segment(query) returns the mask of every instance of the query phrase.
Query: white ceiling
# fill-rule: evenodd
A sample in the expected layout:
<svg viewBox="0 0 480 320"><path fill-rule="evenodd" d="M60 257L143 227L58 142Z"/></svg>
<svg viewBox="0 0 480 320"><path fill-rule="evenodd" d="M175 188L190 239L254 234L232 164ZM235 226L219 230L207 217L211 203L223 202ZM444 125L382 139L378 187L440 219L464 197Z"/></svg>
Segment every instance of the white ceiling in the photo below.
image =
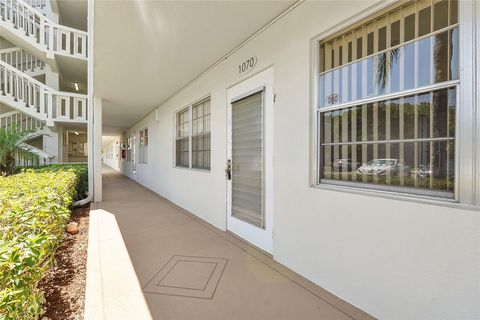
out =
<svg viewBox="0 0 480 320"><path fill-rule="evenodd" d="M79 83L80 91L77 93L87 93L87 65L86 61L65 56L57 55L56 60L62 79L60 90L66 91L77 92L74 85L75 81ZM87 0L56 0L51 2L58 11L61 24L74 28L86 31L87 29L87 12L88 4Z"/></svg>
<svg viewBox="0 0 480 320"><path fill-rule="evenodd" d="M67 26L85 31L87 31L87 15L88 5L87 0L56 0L56 2L60 16L60 23Z"/></svg>
<svg viewBox="0 0 480 320"><path fill-rule="evenodd" d="M119 140L120 136L104 135L102 137L102 149L106 147L108 145L116 140Z"/></svg>
<svg viewBox="0 0 480 320"><path fill-rule="evenodd" d="M289 7L295 1L169 1L100 1L95 2L94 69L94 95L103 98L103 122L105 126L129 128L183 86Z"/></svg>

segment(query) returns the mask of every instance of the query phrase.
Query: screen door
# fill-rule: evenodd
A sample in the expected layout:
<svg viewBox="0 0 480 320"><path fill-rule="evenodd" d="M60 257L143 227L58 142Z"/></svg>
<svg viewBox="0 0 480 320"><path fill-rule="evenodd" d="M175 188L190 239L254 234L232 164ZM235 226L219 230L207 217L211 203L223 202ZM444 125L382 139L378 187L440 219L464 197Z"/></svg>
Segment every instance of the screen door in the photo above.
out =
<svg viewBox="0 0 480 320"><path fill-rule="evenodd" d="M232 103L232 170L231 174L232 186L232 216L259 228L265 228L264 204L263 197L264 193L263 180L264 169L263 171L263 145L264 141L263 136L263 90Z"/></svg>
<svg viewBox="0 0 480 320"><path fill-rule="evenodd" d="M227 229L258 247L271 253L273 249L272 218L272 190L273 156L272 152L273 126L273 102L272 85L273 71L269 69L229 89L228 93L227 130L227 162L226 166L227 188Z"/></svg>

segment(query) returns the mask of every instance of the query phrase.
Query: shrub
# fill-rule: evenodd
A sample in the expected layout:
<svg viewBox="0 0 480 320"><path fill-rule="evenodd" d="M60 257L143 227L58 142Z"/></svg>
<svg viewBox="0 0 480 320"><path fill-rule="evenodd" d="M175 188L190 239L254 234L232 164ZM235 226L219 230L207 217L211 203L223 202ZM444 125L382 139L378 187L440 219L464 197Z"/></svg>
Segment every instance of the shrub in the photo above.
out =
<svg viewBox="0 0 480 320"><path fill-rule="evenodd" d="M37 286L46 271L51 267L54 260L55 251L61 243L65 227L70 215L69 207L80 192L84 192L84 184L82 176L86 174L86 168L82 166L49 166L38 170L26 169L21 173L7 177L0 177L0 320L27 319L37 319L41 313L44 300L43 293Z"/></svg>
<svg viewBox="0 0 480 320"><path fill-rule="evenodd" d="M70 170L74 172L77 176L75 189L76 191L74 198L74 201L80 200L85 198L88 194L88 170L86 165L82 164L73 164L69 165L61 164L55 164L46 166L38 167L31 168L40 173L43 172L52 172Z"/></svg>

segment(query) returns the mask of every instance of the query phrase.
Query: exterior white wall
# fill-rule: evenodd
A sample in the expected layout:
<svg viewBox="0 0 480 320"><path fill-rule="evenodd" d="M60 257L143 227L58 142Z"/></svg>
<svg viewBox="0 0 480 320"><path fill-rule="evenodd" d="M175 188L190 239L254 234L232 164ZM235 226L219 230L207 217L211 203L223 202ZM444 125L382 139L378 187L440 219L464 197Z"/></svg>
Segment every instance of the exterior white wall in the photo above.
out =
<svg viewBox="0 0 480 320"><path fill-rule="evenodd" d="M301 5L179 93L160 106L158 122L153 112L127 131L127 136L136 133L138 150L138 131L147 126L149 130L149 163L139 164L137 151L136 174L132 171L133 162L121 161L121 169L125 174L219 228L226 230L226 185L224 173L226 158L226 88L269 66L274 65L274 90L276 96L274 122L274 258L295 271L342 298L380 319L480 319L480 247L480 212L437 204L426 204L310 187L310 49L310 39L365 9L373 2L361 1L336 1L333 8L333 2L308 2ZM176 111L209 93L211 94L211 172L193 171L174 167L174 115ZM243 77L238 75L238 64L255 54L259 60L253 72Z"/></svg>
<svg viewBox="0 0 480 320"><path fill-rule="evenodd" d="M54 162L63 162L63 152L61 148L61 141L62 133L57 130L53 130L52 128L45 126L44 129L43 146L43 150L48 154L54 157L49 161Z"/></svg>
<svg viewBox="0 0 480 320"><path fill-rule="evenodd" d="M102 160L104 164L112 168L117 171L120 171L120 140L118 139L114 141L113 141L102 148ZM111 159L107 157L108 151L111 147L113 151L113 155Z"/></svg>

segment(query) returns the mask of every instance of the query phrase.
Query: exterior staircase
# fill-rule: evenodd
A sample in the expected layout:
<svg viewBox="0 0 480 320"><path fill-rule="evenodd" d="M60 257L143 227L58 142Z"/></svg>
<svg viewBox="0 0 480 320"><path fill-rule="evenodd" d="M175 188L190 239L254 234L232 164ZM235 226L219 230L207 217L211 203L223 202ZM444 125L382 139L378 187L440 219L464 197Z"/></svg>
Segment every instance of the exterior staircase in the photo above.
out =
<svg viewBox="0 0 480 320"><path fill-rule="evenodd" d="M87 60L87 32L60 25L46 17L38 8L42 8L42 0L28 0L36 9L28 3L21 0L0 0L0 35L17 46L23 48L34 55L49 63L54 71L57 67L54 55L58 55L82 61L86 64Z"/></svg>
<svg viewBox="0 0 480 320"><path fill-rule="evenodd" d="M45 127L65 126L87 123L87 95L60 91L54 89L43 83L50 72L59 73L60 67L71 67L75 70L87 69L87 32L60 25L47 17L46 12L52 9L47 6L47 0L0 0L0 36L16 47L0 49L0 103L7 106L14 111L0 112L0 128L7 128L16 125L18 131L31 131L32 133L22 147L37 156L40 164L48 163L60 155L50 155L38 148L36 137L42 136L57 129ZM31 165L33 160L28 156L17 159L18 164Z"/></svg>
<svg viewBox="0 0 480 320"><path fill-rule="evenodd" d="M12 108L42 121L45 121L47 126L53 126L55 122L69 123L87 123L87 95L56 91L50 88L44 84L25 73L19 70L6 62L0 60L0 101Z"/></svg>
<svg viewBox="0 0 480 320"><path fill-rule="evenodd" d="M25 2L38 11L44 15L45 15L46 6L47 6L46 0L25 0Z"/></svg>
<svg viewBox="0 0 480 320"><path fill-rule="evenodd" d="M6 129L11 126L16 125L17 126L17 130L22 131L42 130L44 125L43 122L35 118L33 118L21 112L17 111L5 112L7 113L0 114L0 128Z"/></svg>
<svg viewBox="0 0 480 320"><path fill-rule="evenodd" d="M87 123L87 95L56 91L32 77L45 73L45 61L56 70L55 55L87 62L87 32L81 31L60 25L47 18L42 12L46 5L46 0L27 0L28 3L21 0L0 0L0 35L19 47L0 50L0 102L31 117L45 122L47 126L53 126L55 122L70 123Z"/></svg>
<svg viewBox="0 0 480 320"><path fill-rule="evenodd" d="M15 47L0 50L0 60L5 62L9 64L13 67L33 77L45 74L45 63L41 60L35 57L21 48Z"/></svg>

